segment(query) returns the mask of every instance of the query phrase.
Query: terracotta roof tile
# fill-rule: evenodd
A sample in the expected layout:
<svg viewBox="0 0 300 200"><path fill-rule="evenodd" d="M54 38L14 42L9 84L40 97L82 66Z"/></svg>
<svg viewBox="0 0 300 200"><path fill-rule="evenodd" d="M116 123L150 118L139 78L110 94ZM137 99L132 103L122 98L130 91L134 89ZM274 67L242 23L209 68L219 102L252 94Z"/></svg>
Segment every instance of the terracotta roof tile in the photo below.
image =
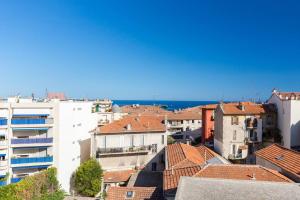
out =
<svg viewBox="0 0 300 200"><path fill-rule="evenodd" d="M165 132L166 128L164 124L162 123L161 119L153 116L125 116L125 117L119 120L117 120L111 123L98 128L98 133L101 134L109 134L128 133L133 133L154 132Z"/></svg>
<svg viewBox="0 0 300 200"><path fill-rule="evenodd" d="M180 177L183 176L192 176L194 175L201 170L201 167L196 165L196 167L194 164L194 166L179 168L167 170L166 169L163 173L163 188L165 193L173 194L176 192Z"/></svg>
<svg viewBox="0 0 300 200"><path fill-rule="evenodd" d="M276 95L282 100L300 100L300 92L276 92Z"/></svg>
<svg viewBox="0 0 300 200"><path fill-rule="evenodd" d="M222 108L224 115L248 115L246 114L257 115L262 114L266 112L265 107L264 108L263 104L256 104L249 102L242 102L238 104L223 104L219 106ZM245 109L241 109L240 106L243 106L244 108Z"/></svg>
<svg viewBox="0 0 300 200"><path fill-rule="evenodd" d="M196 174L193 176L198 177L210 178L227 179L249 180L264 181L285 182L294 182L279 173L279 172L269 169L263 167L258 165L207 165L200 171Z"/></svg>
<svg viewBox="0 0 300 200"><path fill-rule="evenodd" d="M196 147L189 145L181 143L175 143L177 144L172 144L167 146L166 149L167 154L168 166L169 168L173 167L174 168L178 168L196 165L200 165L205 163L205 157L206 155L206 160L208 160L216 156L216 154L211 150L203 145Z"/></svg>
<svg viewBox="0 0 300 200"><path fill-rule="evenodd" d="M199 112L186 111L179 111L181 112L177 112L167 113L167 119L170 120L201 120L202 118L202 114L199 110Z"/></svg>
<svg viewBox="0 0 300 200"><path fill-rule="evenodd" d="M110 187L107 192L107 195L106 200L163 200L163 195L161 190L155 187ZM129 198L125 195L127 195L127 192L133 192L133 197L131 198Z"/></svg>
<svg viewBox="0 0 300 200"><path fill-rule="evenodd" d="M255 153L257 157L260 157L283 169L295 175L295 176L300 177L300 153L293 150L289 149L286 148L277 144L273 144L256 152Z"/></svg>
<svg viewBox="0 0 300 200"><path fill-rule="evenodd" d="M279 172L269 169L256 165L224 165L226 164L214 165L209 164L202 168L196 165L188 167L170 169L164 171L163 178L163 188L165 193L170 194L175 194L176 192L180 177L182 176L211 178L224 179L250 180L263 181L286 182L294 182L279 173ZM254 174L255 179L252 178Z"/></svg>
<svg viewBox="0 0 300 200"><path fill-rule="evenodd" d="M121 171L108 171L104 173L104 182L107 183L115 183L124 182L128 181L132 174L133 174L137 171L133 170L125 170Z"/></svg>

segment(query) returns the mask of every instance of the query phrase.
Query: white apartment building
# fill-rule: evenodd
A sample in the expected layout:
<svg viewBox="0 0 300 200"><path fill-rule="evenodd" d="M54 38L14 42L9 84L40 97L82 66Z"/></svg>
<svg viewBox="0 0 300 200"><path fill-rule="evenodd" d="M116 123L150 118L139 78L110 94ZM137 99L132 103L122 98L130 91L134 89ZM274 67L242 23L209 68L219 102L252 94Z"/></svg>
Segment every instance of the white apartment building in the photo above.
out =
<svg viewBox="0 0 300 200"><path fill-rule="evenodd" d="M197 130L201 131L202 123L201 113L192 112L188 111L182 111L180 112L171 112L166 114L167 123L167 127L170 133L180 133L189 131L193 131Z"/></svg>
<svg viewBox="0 0 300 200"><path fill-rule="evenodd" d="M256 104L249 102L242 102L244 103L230 104L221 104L217 107L215 115L215 124L214 147L215 151L217 152L225 158L234 161L245 159L250 155L253 155L254 151L256 151L258 146L262 141L263 129L263 115L266 113L265 106L261 104Z"/></svg>
<svg viewBox="0 0 300 200"><path fill-rule="evenodd" d="M109 124L97 128L92 137L92 156L98 159L103 169L108 171L132 169L141 169L155 171L162 171L164 167L163 159L164 160L163 150L167 143L167 134L166 127L158 117L148 116L125 116L124 118L115 121Z"/></svg>
<svg viewBox="0 0 300 200"><path fill-rule="evenodd" d="M95 113L92 113L93 102L89 101L82 101L68 100L62 101L58 100L44 100L40 101L31 99L19 98L9 98L6 100L2 100L0 106L0 150L1 154L0 165L0 175L10 174L6 184L17 182L26 176L30 175L48 167L53 166L57 168L59 182L64 190L69 193L71 192L70 186L72 175L81 162L90 157L90 132L97 124L97 118Z"/></svg>
<svg viewBox="0 0 300 200"><path fill-rule="evenodd" d="M277 120L278 127L280 131L280 135L282 136L282 142L283 146L287 148L298 147L300 146L300 92L281 92L274 90L273 89L272 96L269 98L268 103L272 103L276 105L277 109L278 116Z"/></svg>

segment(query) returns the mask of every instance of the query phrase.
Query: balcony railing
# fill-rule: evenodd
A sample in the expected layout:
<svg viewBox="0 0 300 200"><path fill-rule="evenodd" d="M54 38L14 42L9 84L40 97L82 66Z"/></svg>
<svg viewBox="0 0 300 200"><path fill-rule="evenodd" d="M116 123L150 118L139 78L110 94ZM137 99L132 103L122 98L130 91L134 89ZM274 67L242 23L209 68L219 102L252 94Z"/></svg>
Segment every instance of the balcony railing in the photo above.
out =
<svg viewBox="0 0 300 200"><path fill-rule="evenodd" d="M23 139L11 139L11 144L27 144L42 143L53 143L53 138L23 138L25 139L21 138Z"/></svg>
<svg viewBox="0 0 300 200"><path fill-rule="evenodd" d="M0 119L0 126L7 125L7 119Z"/></svg>
<svg viewBox="0 0 300 200"><path fill-rule="evenodd" d="M146 152L151 151L152 147L152 145L146 145L148 146L143 146L129 147L113 148L99 148L97 151L97 155L105 154L124 153L131 153Z"/></svg>
<svg viewBox="0 0 300 200"><path fill-rule="evenodd" d="M49 162L53 162L53 156L48 156L46 157L35 157L19 158L12 158L11 160L11 164L16 164L31 163Z"/></svg>
<svg viewBox="0 0 300 200"><path fill-rule="evenodd" d="M7 140L0 140L0 147L3 146L7 146Z"/></svg>
<svg viewBox="0 0 300 200"><path fill-rule="evenodd" d="M19 177L15 178L11 178L11 183L16 183L22 180L22 178L17 178Z"/></svg>
<svg viewBox="0 0 300 200"><path fill-rule="evenodd" d="M248 143L258 142L258 137L257 136L255 137L249 137L245 138L245 142Z"/></svg>
<svg viewBox="0 0 300 200"><path fill-rule="evenodd" d="M0 186L3 186L7 185L7 181L0 181Z"/></svg>
<svg viewBox="0 0 300 200"><path fill-rule="evenodd" d="M228 159L234 160L235 159L244 159L242 157L242 153L238 153L240 154L229 154Z"/></svg>
<svg viewBox="0 0 300 200"><path fill-rule="evenodd" d="M37 119L23 118L14 118L16 119L12 119L11 122L11 123L15 125L24 124L46 124L46 119L44 118Z"/></svg>

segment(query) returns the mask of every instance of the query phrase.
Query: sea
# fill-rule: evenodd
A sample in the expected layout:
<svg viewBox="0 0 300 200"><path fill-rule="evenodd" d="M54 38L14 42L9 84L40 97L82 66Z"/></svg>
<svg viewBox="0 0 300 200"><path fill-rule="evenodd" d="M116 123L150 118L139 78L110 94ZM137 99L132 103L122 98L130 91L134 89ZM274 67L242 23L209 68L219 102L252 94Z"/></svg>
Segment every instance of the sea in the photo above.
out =
<svg viewBox="0 0 300 200"><path fill-rule="evenodd" d="M155 105L164 106L166 109L171 111L183 109L192 107L204 105L220 103L217 101L179 101L161 100L113 100L113 104L116 105L120 106L137 104L142 105Z"/></svg>

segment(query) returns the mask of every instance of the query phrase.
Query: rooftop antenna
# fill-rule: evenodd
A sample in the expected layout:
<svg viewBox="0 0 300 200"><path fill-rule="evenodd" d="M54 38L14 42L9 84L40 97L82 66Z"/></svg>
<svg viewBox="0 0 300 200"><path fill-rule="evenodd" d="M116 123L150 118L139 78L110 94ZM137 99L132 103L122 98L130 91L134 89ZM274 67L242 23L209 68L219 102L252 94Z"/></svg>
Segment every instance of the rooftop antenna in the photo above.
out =
<svg viewBox="0 0 300 200"><path fill-rule="evenodd" d="M46 99L48 96L48 89L46 87L45 91Z"/></svg>

